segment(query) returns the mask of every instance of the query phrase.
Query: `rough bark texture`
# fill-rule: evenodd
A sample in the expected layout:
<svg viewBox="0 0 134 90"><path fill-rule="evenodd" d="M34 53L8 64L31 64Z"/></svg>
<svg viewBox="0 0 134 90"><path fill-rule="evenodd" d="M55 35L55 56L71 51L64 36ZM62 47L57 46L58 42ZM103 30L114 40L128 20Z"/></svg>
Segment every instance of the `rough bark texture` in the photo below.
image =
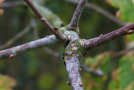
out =
<svg viewBox="0 0 134 90"><path fill-rule="evenodd" d="M84 90L83 87L83 86L80 75L79 70L79 58L75 56L69 56L71 57L66 57L66 62L65 60L66 65L66 69L68 73L69 81L70 84L73 90Z"/></svg>
<svg viewBox="0 0 134 90"><path fill-rule="evenodd" d="M129 33L129 35L134 33L134 24L129 24L131 25L125 26L123 27L114 31L104 35L101 35L98 37L87 40L86 40L83 42L84 46L86 49L90 49L104 44L119 37L121 36L128 35Z"/></svg>
<svg viewBox="0 0 134 90"><path fill-rule="evenodd" d="M51 36L45 37L46 38L36 40L25 44L20 45L15 47L0 51L0 59L5 57L9 57L10 55L15 56L19 53L22 52L32 49L33 49L45 46L53 44L59 41L54 37L56 36L52 35Z"/></svg>
<svg viewBox="0 0 134 90"><path fill-rule="evenodd" d="M81 61L82 63L82 61L84 57L83 58L83 54L82 52L84 51L82 46L81 45L79 37L76 32L70 31L65 31L68 32L67 34L70 40L67 46L66 47L65 53L64 56L64 60L67 72L68 72L69 81L71 86L73 90L83 90L83 87L79 71L79 66Z"/></svg>
<svg viewBox="0 0 134 90"><path fill-rule="evenodd" d="M65 38L67 37L65 36L60 32L53 27L48 21L38 10L35 6L33 2L31 1L33 0L25 0L32 10L38 17L42 22L43 24L47 26L52 33L62 42L67 43L65 42L69 39Z"/></svg>
<svg viewBox="0 0 134 90"><path fill-rule="evenodd" d="M87 0L80 0L74 13L71 21L69 25L69 30L77 30L78 28L79 20L82 12L85 4Z"/></svg>
<svg viewBox="0 0 134 90"><path fill-rule="evenodd" d="M70 23L69 26L60 28L54 27L46 20L33 4L32 0L25 0L29 6L30 6L33 11L43 23L43 24L47 26L54 35L49 36L42 39L41 39L24 44L8 49L0 51L0 59L6 57L12 58L13 57L20 52L23 52L28 50L37 48L52 44L57 43L55 42L61 41L66 47L65 53L64 56L64 60L67 72L68 72L69 82L73 90L84 90L82 83L82 82L79 71L79 65L84 58L85 49L91 49L95 47L106 43L121 36L134 33L134 24L129 25L112 32L104 35L99 35L101 36L91 39L87 40L83 40L79 38L78 33L74 32L78 29L79 20L85 4L87 0L80 0L80 1L77 7ZM86 69L87 71L92 72L95 74L103 75L103 73L97 72L99 71L93 72L92 70ZM117 22L115 23L120 23L120 25L124 25L124 23ZM101 9L99 9L98 12L100 11L101 13ZM57 40L56 38L57 36ZM96 10L97 12L97 9ZM73 31L70 31L71 30Z"/></svg>

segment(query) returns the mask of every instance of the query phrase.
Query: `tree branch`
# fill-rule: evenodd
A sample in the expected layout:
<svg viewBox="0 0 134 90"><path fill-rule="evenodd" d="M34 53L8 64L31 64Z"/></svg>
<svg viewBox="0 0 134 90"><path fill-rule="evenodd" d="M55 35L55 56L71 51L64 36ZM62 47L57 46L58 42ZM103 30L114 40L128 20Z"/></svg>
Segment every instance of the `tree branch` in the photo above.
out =
<svg viewBox="0 0 134 90"><path fill-rule="evenodd" d="M112 21L116 23L121 26L124 26L128 24L129 23L126 23L122 21L121 21L109 12L98 6L91 3L88 3L88 1L85 5L86 8L93 10L106 17ZM80 0L66 0L64 1L70 2L76 4L78 4L78 1Z"/></svg>
<svg viewBox="0 0 134 90"><path fill-rule="evenodd" d="M65 60L66 65L66 69L68 73L69 80L69 84L70 84L73 90L84 90L83 87L80 75L79 70L79 58L75 56L73 57L74 56L70 57L67 57Z"/></svg>
<svg viewBox="0 0 134 90"><path fill-rule="evenodd" d="M9 8L18 6L23 5L25 5L25 2L23 1L13 1L11 2L6 2L2 3L1 7L4 8Z"/></svg>
<svg viewBox="0 0 134 90"><path fill-rule="evenodd" d="M121 56L126 55L131 52L134 52L134 47L130 47L132 48L125 49L118 52L110 51L110 52L114 58L120 57Z"/></svg>
<svg viewBox="0 0 134 90"><path fill-rule="evenodd" d="M6 44L0 45L0 50L3 49L8 48L10 46L19 39L21 38L31 30L31 25L29 25L25 28L23 29L25 30L23 30L16 35L5 43Z"/></svg>
<svg viewBox="0 0 134 90"><path fill-rule="evenodd" d="M48 54L52 55L56 57L59 57L61 54L57 52L56 52L51 49L47 47L45 47L43 48L45 52L50 53ZM37 24L35 20L33 22L33 31L34 39L37 39L35 40L39 39L39 36L37 28Z"/></svg>
<svg viewBox="0 0 134 90"><path fill-rule="evenodd" d="M80 0L76 9L74 13L71 21L69 25L69 30L77 30L78 28L79 20L82 12L85 4L87 0Z"/></svg>
<svg viewBox="0 0 134 90"><path fill-rule="evenodd" d="M93 70L88 67L84 65L81 65L82 70L84 70L84 71L92 74L96 76L100 76L100 77L104 76L104 74L101 70L97 69L98 70Z"/></svg>
<svg viewBox="0 0 134 90"><path fill-rule="evenodd" d="M43 16L37 9L31 0L25 0L30 7L33 11L38 17L42 22L42 23L46 25L50 30L60 41L65 43L67 41L67 37L66 36L61 34L58 30L55 30L53 26L47 21L45 17L43 17Z"/></svg>
<svg viewBox="0 0 134 90"><path fill-rule="evenodd" d="M0 51L0 59L4 58L5 57L16 56L18 53L23 52L28 50L37 48L49 45L53 44L58 42L58 41L54 35L50 35L50 36L37 40L24 44L18 46L8 49Z"/></svg>
<svg viewBox="0 0 134 90"><path fill-rule="evenodd" d="M83 42L83 46L87 49L91 49L95 47L99 46L106 43L119 37L125 35L129 34L133 34L134 32L134 23L132 24L131 24L116 30L110 33L103 35L101 35L98 37L87 40L84 40Z"/></svg>

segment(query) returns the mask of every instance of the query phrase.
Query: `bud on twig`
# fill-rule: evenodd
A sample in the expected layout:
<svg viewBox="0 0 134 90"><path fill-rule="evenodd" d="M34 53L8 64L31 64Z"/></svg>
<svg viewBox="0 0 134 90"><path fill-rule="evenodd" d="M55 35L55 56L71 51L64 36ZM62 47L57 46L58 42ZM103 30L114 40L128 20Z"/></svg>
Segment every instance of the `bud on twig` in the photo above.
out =
<svg viewBox="0 0 134 90"><path fill-rule="evenodd" d="M54 30L58 30L58 27L56 26L55 25Z"/></svg>
<svg viewBox="0 0 134 90"><path fill-rule="evenodd" d="M11 60L14 56L14 54L11 54L9 57Z"/></svg>
<svg viewBox="0 0 134 90"><path fill-rule="evenodd" d="M129 35L134 33L134 30L129 30L128 33Z"/></svg>

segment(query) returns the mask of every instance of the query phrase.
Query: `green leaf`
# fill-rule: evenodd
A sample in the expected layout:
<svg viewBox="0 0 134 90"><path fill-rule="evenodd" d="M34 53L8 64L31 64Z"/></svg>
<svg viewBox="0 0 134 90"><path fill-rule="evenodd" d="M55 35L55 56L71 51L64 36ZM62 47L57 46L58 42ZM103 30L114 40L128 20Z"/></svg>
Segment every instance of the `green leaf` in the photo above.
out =
<svg viewBox="0 0 134 90"><path fill-rule="evenodd" d="M119 87L115 80L113 80L110 82L109 89L110 90L118 90Z"/></svg>
<svg viewBox="0 0 134 90"><path fill-rule="evenodd" d="M12 88L16 86L16 82L12 77L5 75L0 74L0 90L11 90Z"/></svg>
<svg viewBox="0 0 134 90"><path fill-rule="evenodd" d="M134 57L132 56L124 56L124 57L120 59L120 64L118 70L119 70L118 74L113 77L113 79L110 84L109 87L110 90L112 89L112 90L116 89L117 90L134 90ZM119 80L116 80L117 79Z"/></svg>
<svg viewBox="0 0 134 90"><path fill-rule="evenodd" d="M131 57L125 56L127 57L123 57L120 62L120 72L119 76L120 80L120 86L121 90L123 90L130 86L132 84L133 84L133 88L132 86L133 89L129 89L132 90L134 90L134 85L133 81L134 83L134 58L132 57Z"/></svg>
<svg viewBox="0 0 134 90"><path fill-rule="evenodd" d="M128 42L130 42L134 40L134 34L130 35L125 36L125 40Z"/></svg>
<svg viewBox="0 0 134 90"><path fill-rule="evenodd" d="M89 57L85 59L85 64L88 66L90 66L90 68L95 69L100 69L104 71L106 74L108 72L109 62L111 58L110 54L108 53L102 53L104 54L100 54L92 58L93 57Z"/></svg>
<svg viewBox="0 0 134 90"><path fill-rule="evenodd" d="M133 0L108 0L111 5L115 7L120 9L121 13L120 16L121 14L120 18L121 20L132 23L133 21L134 23L134 4Z"/></svg>
<svg viewBox="0 0 134 90"><path fill-rule="evenodd" d="M95 69L93 70L98 69L99 69L103 71L105 75L102 77L97 77L94 75L89 75L89 78L93 79L90 81L88 81L87 85L87 89L88 87L88 86L92 85L92 86L91 90L104 90L105 85L108 78L108 75L110 71L109 72L110 62L111 58L112 59L110 54L108 52L106 53L100 54L96 56L93 58L90 57L86 58L85 63L87 65L91 67L89 68ZM96 83L98 86L98 88L95 87ZM85 77L86 81L85 79L86 82L87 80Z"/></svg>

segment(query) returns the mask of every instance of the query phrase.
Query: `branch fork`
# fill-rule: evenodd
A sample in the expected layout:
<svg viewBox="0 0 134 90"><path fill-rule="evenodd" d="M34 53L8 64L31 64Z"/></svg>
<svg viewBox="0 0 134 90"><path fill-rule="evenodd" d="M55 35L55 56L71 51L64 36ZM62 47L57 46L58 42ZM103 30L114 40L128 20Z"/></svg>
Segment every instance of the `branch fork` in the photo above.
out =
<svg viewBox="0 0 134 90"><path fill-rule="evenodd" d="M65 43L67 41L67 37L65 36L57 30L55 30L53 26L47 21L45 17L43 17L43 16L37 9L31 0L25 0L30 7L33 11L38 17L42 22L43 24L47 26L52 33L62 42Z"/></svg>
<svg viewBox="0 0 134 90"><path fill-rule="evenodd" d="M45 46L56 43L60 41L63 43L66 43L68 40L68 45L67 43L66 48L64 56L64 61L66 65L66 69L68 73L69 81L70 84L73 90L84 90L82 83L82 82L79 71L80 70L79 65L82 60L84 57L83 52L85 52L85 50L88 50L100 45L104 44L108 42L121 36L129 34L133 34L134 32L134 24L130 24L130 25L124 27L110 33L103 35L99 35L101 36L92 39L84 40L80 39L78 35L75 30L79 29L78 28L79 20L85 4L87 0L80 0L78 5L73 16L71 21L68 27L69 30L65 30L68 28L64 27L60 28L56 27L53 27L42 15L36 8L31 0L25 0L29 6L30 6L33 11L43 23L43 24L47 26L54 35L51 35L42 39L37 40L21 45L15 47L0 51L0 59L5 57L12 58L19 53L22 52L32 49L33 49ZM61 29L63 28L64 30Z"/></svg>

